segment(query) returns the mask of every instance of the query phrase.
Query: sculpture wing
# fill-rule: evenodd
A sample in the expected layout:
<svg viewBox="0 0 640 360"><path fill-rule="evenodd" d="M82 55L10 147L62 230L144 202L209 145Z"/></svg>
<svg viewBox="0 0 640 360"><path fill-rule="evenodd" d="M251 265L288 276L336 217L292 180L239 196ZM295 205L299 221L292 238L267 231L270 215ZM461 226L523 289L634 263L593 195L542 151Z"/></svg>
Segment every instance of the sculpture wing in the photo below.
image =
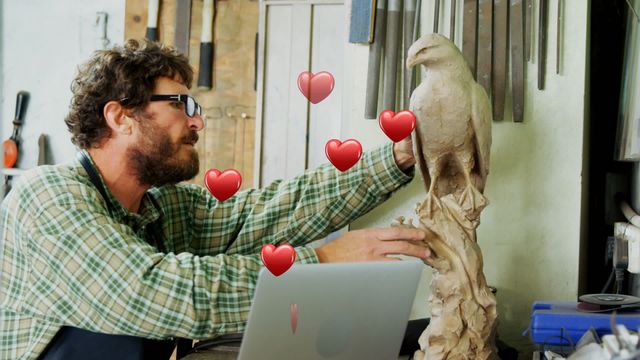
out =
<svg viewBox="0 0 640 360"><path fill-rule="evenodd" d="M428 167L425 159L425 155L423 152L423 146L422 142L426 134L421 134L421 127L418 125L424 120L425 116L422 106L425 105L415 105L418 104L425 104L425 101L420 101L417 99L422 93L420 91L421 87L417 87L413 92L410 101L410 109L416 117L416 127L412 135L413 149L417 164L422 176L426 191L428 192L430 186L431 180Z"/></svg>
<svg viewBox="0 0 640 360"><path fill-rule="evenodd" d="M474 133L478 174L481 178L481 183L479 187L479 191L483 192L489 170L490 157L491 137L492 113L491 104L487 95L483 87L476 83L473 83L471 91L472 101L472 125Z"/></svg>

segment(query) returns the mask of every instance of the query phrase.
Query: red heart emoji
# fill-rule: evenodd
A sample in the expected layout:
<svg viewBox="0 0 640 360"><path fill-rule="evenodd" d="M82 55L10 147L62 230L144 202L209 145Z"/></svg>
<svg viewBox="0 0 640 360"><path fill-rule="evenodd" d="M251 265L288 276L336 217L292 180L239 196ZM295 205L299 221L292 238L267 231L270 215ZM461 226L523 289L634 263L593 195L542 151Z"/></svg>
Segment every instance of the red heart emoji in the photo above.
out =
<svg viewBox="0 0 640 360"><path fill-rule="evenodd" d="M362 154L362 146L357 140L353 139L347 140L343 143L336 139L331 139L326 143L325 150L326 155L330 162L338 169L343 172L347 170L357 163Z"/></svg>
<svg viewBox="0 0 640 360"><path fill-rule="evenodd" d="M242 180L240 173L234 169L228 169L221 173L218 169L210 169L205 174L205 184L210 193L220 201L225 201L236 193L241 186Z"/></svg>
<svg viewBox="0 0 640 360"><path fill-rule="evenodd" d="M411 134L415 127L416 121L415 115L410 110L405 110L395 113L390 110L384 110L379 117L379 124L384 133L393 141L397 142L402 140Z"/></svg>
<svg viewBox="0 0 640 360"><path fill-rule="evenodd" d="M298 79L298 86L303 95L313 104L317 104L326 98L332 91L334 87L334 79L331 73L325 71L314 74L308 71L306 71L299 74Z"/></svg>
<svg viewBox="0 0 640 360"><path fill-rule="evenodd" d="M271 244L267 244L262 247L261 256L262 261L265 266L273 275L278 276L286 272L292 265L295 259L296 255L294 248L288 244L284 244L277 247Z"/></svg>

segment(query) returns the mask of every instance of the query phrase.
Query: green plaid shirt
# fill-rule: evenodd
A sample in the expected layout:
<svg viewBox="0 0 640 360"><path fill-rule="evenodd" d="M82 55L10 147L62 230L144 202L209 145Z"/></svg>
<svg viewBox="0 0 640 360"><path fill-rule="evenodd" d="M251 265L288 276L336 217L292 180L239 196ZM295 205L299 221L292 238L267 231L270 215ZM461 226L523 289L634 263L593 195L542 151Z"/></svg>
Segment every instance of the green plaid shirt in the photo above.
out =
<svg viewBox="0 0 640 360"><path fill-rule="evenodd" d="M116 207L112 213L78 161L69 164L39 167L24 174L0 206L0 359L36 359L62 326L72 326L102 333L123 334L156 339L178 337L201 339L244 330L261 262L259 255L262 245L288 243L297 248L296 263L318 263L314 250L306 244L343 227L389 198L390 194L410 181L414 174L413 167L407 175L395 165L391 143L364 154L358 164L343 174L328 163L288 181L278 180L263 189L246 189L224 202L217 201L204 187L186 183L149 189L144 195L139 213L129 213L109 191L108 196ZM148 236L144 229L151 223L157 224L162 236ZM234 243L225 254L224 249L233 238Z"/></svg>

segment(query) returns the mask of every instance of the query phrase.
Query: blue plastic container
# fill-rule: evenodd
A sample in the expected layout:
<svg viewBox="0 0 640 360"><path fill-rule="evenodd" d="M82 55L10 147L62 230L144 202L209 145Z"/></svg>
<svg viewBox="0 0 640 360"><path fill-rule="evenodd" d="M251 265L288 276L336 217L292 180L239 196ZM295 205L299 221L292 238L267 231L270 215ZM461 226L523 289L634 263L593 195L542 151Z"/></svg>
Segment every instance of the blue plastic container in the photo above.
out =
<svg viewBox="0 0 640 360"><path fill-rule="evenodd" d="M593 327L599 336L601 336L612 333L610 326L612 313L590 313L577 311L577 302L552 302L538 301L533 304L532 308L531 325L530 330L532 339L535 344L542 345L575 345L589 328ZM624 325L629 331L637 331L640 327L640 311L627 311L615 313L615 323Z"/></svg>

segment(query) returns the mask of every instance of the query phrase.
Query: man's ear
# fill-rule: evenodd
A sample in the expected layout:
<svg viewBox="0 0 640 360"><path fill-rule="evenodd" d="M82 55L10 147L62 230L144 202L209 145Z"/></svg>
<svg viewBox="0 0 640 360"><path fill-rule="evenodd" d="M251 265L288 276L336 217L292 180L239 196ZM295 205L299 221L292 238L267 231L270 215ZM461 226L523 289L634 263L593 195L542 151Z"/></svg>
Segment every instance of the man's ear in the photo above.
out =
<svg viewBox="0 0 640 360"><path fill-rule="evenodd" d="M128 135L132 133L133 127L133 119L129 116L130 112L126 109L117 101L110 101L103 107L103 115L107 123L107 126L114 132Z"/></svg>

